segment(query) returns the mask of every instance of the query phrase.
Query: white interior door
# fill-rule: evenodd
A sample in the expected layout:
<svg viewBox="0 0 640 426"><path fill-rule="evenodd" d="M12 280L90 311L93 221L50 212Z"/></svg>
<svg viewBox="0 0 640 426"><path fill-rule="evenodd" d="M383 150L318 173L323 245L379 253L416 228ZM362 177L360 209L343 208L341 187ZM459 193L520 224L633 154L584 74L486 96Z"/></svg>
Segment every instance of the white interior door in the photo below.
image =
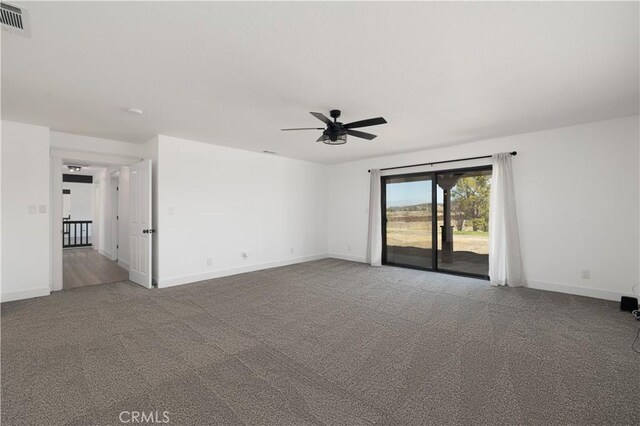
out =
<svg viewBox="0 0 640 426"><path fill-rule="evenodd" d="M152 165L151 160L145 160L130 167L130 225L129 229L130 247L130 261L129 280L148 288L152 288L152 239L155 231L152 227Z"/></svg>

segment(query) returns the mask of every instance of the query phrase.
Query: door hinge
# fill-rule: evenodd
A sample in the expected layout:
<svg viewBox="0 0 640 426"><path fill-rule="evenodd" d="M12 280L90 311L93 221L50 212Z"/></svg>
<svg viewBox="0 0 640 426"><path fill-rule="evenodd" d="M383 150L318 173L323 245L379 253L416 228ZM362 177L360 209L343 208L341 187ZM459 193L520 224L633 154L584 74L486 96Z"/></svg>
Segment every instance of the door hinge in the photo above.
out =
<svg viewBox="0 0 640 426"><path fill-rule="evenodd" d="M116 248L119 249L119 245L117 245Z"/></svg>
<svg viewBox="0 0 640 426"><path fill-rule="evenodd" d="M116 220L119 220L119 216L116 216Z"/></svg>

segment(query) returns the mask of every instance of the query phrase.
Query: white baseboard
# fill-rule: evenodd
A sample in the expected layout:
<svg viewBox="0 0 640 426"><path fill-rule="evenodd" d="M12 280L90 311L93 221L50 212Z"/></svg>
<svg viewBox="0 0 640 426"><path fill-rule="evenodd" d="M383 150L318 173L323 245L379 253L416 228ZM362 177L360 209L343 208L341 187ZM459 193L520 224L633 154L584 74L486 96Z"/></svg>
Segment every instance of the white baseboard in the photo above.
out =
<svg viewBox="0 0 640 426"><path fill-rule="evenodd" d="M327 257L338 259L362 263L366 263L366 258L357 256L341 254L331 253Z"/></svg>
<svg viewBox="0 0 640 426"><path fill-rule="evenodd" d="M100 254L108 258L108 259L112 259L112 254L106 251L102 250L98 250L99 254Z"/></svg>
<svg viewBox="0 0 640 426"><path fill-rule="evenodd" d="M117 264L126 270L129 271L130 265L126 262L121 259L118 259L117 263L119 263Z"/></svg>
<svg viewBox="0 0 640 426"><path fill-rule="evenodd" d="M620 301L621 296L630 296L635 297L631 292L625 293L615 291L589 288L582 287L563 284L538 282L536 281L531 281L527 283L526 287L536 289L556 292L575 295L602 299L616 301ZM327 257L338 259L356 262L366 263L366 258L362 257L345 254L330 253Z"/></svg>
<svg viewBox="0 0 640 426"><path fill-rule="evenodd" d="M19 300L32 298L46 296L50 295L51 290L50 290L49 286L11 292L0 292L0 302L6 302Z"/></svg>
<svg viewBox="0 0 640 426"><path fill-rule="evenodd" d="M620 301L622 296L632 296L632 293L627 294L615 291L590 288L581 287L563 284L538 282L536 281L528 281L525 287L529 288L550 291L581 296L616 301Z"/></svg>
<svg viewBox="0 0 640 426"><path fill-rule="evenodd" d="M317 255L307 256L271 262L221 270L181 277L176 277L165 279L158 280L158 287L163 288L192 283L228 276L271 268L284 266L311 261L327 258L330 255L323 254Z"/></svg>

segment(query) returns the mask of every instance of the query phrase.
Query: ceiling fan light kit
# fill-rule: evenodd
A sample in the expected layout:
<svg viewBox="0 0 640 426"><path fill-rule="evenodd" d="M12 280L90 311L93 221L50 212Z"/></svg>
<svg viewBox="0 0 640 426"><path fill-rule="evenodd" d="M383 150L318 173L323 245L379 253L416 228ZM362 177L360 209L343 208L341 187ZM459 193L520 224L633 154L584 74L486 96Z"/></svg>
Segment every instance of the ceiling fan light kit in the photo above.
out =
<svg viewBox="0 0 640 426"><path fill-rule="evenodd" d="M346 143L347 141L347 134L345 133L333 137L330 135L323 134L316 142L322 142L328 145L341 145Z"/></svg>
<svg viewBox="0 0 640 426"><path fill-rule="evenodd" d="M284 131L301 130L323 130L323 134L315 142L322 142L328 145L341 145L346 143L348 135L369 140L376 138L377 136L369 133L353 130L355 128L365 127L388 123L384 118L380 117L353 122L345 124L337 121L341 114L341 110L331 110L330 115L333 119L333 121L321 113L315 112L311 112L310 114L322 121L327 125L326 129L320 128L300 128L280 129Z"/></svg>

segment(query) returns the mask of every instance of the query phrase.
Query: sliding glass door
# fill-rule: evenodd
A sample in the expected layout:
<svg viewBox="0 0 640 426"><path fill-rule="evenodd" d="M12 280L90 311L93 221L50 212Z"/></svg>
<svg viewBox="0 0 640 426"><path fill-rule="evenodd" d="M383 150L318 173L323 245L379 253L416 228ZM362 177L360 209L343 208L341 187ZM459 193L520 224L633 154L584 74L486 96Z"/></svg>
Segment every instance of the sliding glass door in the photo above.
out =
<svg viewBox="0 0 640 426"><path fill-rule="evenodd" d="M491 167L464 169L396 176L384 176L382 180L383 224L383 263L392 265L483 277L488 277L488 222Z"/></svg>
<svg viewBox="0 0 640 426"><path fill-rule="evenodd" d="M489 207L489 196L491 169L480 170L447 172L437 174L438 192L439 230L437 264L439 270L481 276L488 276L488 263L489 231L488 227Z"/></svg>
<svg viewBox="0 0 640 426"><path fill-rule="evenodd" d="M383 221L384 244L383 253L383 261L388 264L429 269L433 266L432 248L433 248L432 199L433 181L430 175L405 176L385 177L383 199L384 204Z"/></svg>

